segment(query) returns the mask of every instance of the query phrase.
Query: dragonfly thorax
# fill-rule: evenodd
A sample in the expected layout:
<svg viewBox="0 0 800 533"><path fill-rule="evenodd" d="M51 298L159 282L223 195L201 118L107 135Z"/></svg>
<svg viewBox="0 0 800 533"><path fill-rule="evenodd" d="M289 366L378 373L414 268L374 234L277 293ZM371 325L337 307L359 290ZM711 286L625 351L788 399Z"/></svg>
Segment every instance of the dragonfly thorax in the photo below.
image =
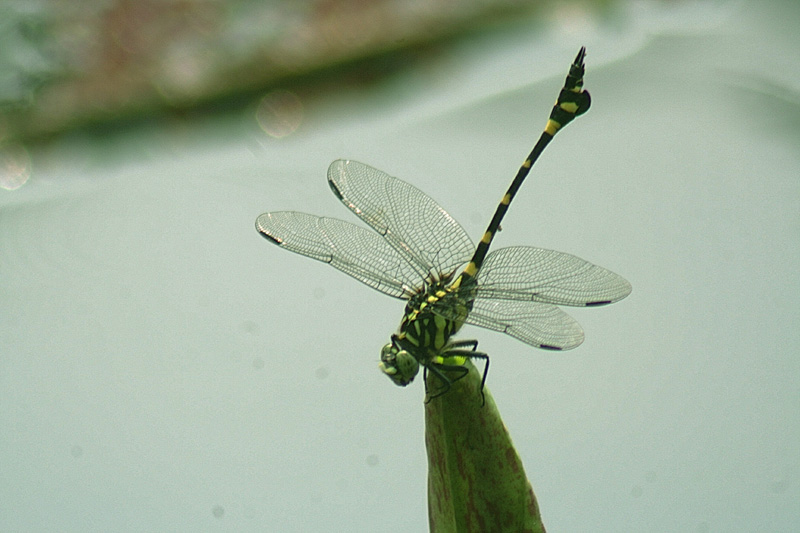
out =
<svg viewBox="0 0 800 533"><path fill-rule="evenodd" d="M412 382L421 365L426 367L442 358L450 344L450 339L462 326L467 313L466 307L457 305L459 298L457 290L453 285L447 285L451 278L447 278L441 281L427 284L425 288L410 298L397 334L392 335L391 342L382 348L380 369L398 385L405 386Z"/></svg>

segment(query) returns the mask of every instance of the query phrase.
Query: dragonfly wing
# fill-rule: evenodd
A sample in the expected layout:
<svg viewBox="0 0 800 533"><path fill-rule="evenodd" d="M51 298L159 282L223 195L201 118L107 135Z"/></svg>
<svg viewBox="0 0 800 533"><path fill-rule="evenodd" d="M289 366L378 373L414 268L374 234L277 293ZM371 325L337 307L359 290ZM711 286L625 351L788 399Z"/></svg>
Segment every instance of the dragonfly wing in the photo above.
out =
<svg viewBox="0 0 800 533"><path fill-rule="evenodd" d="M568 350L576 347L584 341L584 334L580 325L571 317L555 305L533 301L495 300L486 300L478 299L473 302L473 307L466 320L467 323L493 330L503 332L534 347L557 350Z"/></svg>
<svg viewBox="0 0 800 533"><path fill-rule="evenodd" d="M328 179L330 187L343 204L383 237L389 245L415 269L420 280L432 276L434 280L453 272L470 258L475 247L464 229L441 207L425 193L413 186L372 167L354 161L336 160L328 168Z"/></svg>
<svg viewBox="0 0 800 533"><path fill-rule="evenodd" d="M260 215L256 222L256 230L268 240L293 252L327 263L369 286L393 297L408 298L423 281L407 262L378 235L368 229L336 219L320 217L298 212L272 212Z"/></svg>
<svg viewBox="0 0 800 533"><path fill-rule="evenodd" d="M506 300L530 300L557 305L578 306L604 305L618 301L630 294L631 286L629 282L617 274L575 256L561 252L531 247L510 247L497 250L488 255L478 276L477 297Z"/></svg>

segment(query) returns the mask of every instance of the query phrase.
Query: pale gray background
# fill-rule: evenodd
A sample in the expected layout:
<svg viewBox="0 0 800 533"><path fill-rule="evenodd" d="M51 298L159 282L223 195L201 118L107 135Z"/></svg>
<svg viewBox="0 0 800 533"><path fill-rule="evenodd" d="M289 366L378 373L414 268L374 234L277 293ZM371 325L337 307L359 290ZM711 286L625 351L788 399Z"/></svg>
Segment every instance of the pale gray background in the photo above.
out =
<svg viewBox="0 0 800 533"><path fill-rule="evenodd" d="M32 154L34 172L27 185L0 195L0 531L423 531L427 529L422 385L397 389L377 369L379 350L399 323L404 303L372 291L333 269L273 247L256 234L252 224L261 211L291 209L355 220L331 195L324 176L331 159L355 158L411 182L436 198L477 239L540 130L579 45L588 46L586 85L593 95L593 108L556 138L517 197L495 245L535 245L572 253L624 275L635 287L630 298L607 308L572 311L588 335L578 350L560 354L538 351L497 333L465 328L493 358L488 382L533 482L547 531L796 531L800 522L800 290L800 48L798 3L776 2L628 3L603 20L565 13L441 49L438 55L365 88L326 95L308 105L297 133L277 141L260 132L251 113L177 129L154 127L91 144L74 137Z"/></svg>

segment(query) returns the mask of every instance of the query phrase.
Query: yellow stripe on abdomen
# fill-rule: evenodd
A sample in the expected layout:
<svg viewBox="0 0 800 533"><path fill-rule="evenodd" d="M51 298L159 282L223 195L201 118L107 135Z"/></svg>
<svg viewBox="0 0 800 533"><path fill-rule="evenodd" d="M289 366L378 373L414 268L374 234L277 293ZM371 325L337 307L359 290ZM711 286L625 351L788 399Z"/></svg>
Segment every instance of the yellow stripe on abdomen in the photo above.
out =
<svg viewBox="0 0 800 533"><path fill-rule="evenodd" d="M547 122L544 132L553 137L561 127L561 124L551 119L550 118Z"/></svg>

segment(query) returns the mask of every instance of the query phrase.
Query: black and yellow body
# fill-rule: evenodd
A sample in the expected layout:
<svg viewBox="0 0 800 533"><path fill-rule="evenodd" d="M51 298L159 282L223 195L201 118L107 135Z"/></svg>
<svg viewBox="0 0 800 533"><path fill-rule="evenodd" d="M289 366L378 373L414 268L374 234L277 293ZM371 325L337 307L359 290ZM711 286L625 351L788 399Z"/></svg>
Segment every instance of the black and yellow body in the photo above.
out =
<svg viewBox="0 0 800 533"><path fill-rule="evenodd" d="M569 350L583 343L583 328L558 306L594 306L616 302L631 293L630 283L616 274L570 254L527 246L508 247L488 252L511 203L530 170L554 135L574 118L588 110L591 98L583 88L585 48L580 48L544 130L500 202L477 247L465 231L439 204L416 187L367 165L349 160L335 160L328 169L328 183L335 196L370 229L336 219L288 211L263 213L256 221L256 230L270 242L294 252L327 263L380 292L407 301L400 327L381 351L380 369L398 386L411 384L421 367L437 376L443 387L430 393L434 396L447 392L452 381L466 375L465 359L484 360L484 381L489 360L487 354L477 351L477 340L452 340L465 323L505 333L533 347L552 350Z"/></svg>
<svg viewBox="0 0 800 533"><path fill-rule="evenodd" d="M445 383L444 393L449 385L447 378L437 371L436 366L444 366L449 370L459 366L458 357L480 358L485 360L488 368L488 357L483 353L475 351L478 342L469 340L465 345L473 345L472 350L465 350L463 342L451 343L450 339L461 327L470 311L474 296L469 293L488 253L490 246L511 203L535 162L558 131L575 118L588 110L591 102L589 93L583 89L585 48L582 47L574 61L542 134L531 152L519 169L514 179L499 204L471 259L463 271L451 284L435 283L410 299L397 334L392 337L392 342L383 348L380 368L398 385L405 386L413 380L418 371L413 362L407 360L409 355L419 364L434 371ZM458 305L463 308L464 319L449 319L433 311L434 306ZM543 348L558 349L547 345L539 345Z"/></svg>
<svg viewBox="0 0 800 533"><path fill-rule="evenodd" d="M398 333L392 336L391 342L383 348L379 368L398 385L405 386L412 382L421 366L432 371L445 385L444 392L449 385L449 380L440 370L455 371L460 378L467 373L466 369L462 366L466 357L484 359L488 363L488 357L484 354L476 351L478 341L451 341L451 337L461 329L470 311L471 298L461 289L460 284L450 283L450 277L429 285L427 289L416 294L409 299ZM446 318L440 310L447 309L447 315L456 318Z"/></svg>

